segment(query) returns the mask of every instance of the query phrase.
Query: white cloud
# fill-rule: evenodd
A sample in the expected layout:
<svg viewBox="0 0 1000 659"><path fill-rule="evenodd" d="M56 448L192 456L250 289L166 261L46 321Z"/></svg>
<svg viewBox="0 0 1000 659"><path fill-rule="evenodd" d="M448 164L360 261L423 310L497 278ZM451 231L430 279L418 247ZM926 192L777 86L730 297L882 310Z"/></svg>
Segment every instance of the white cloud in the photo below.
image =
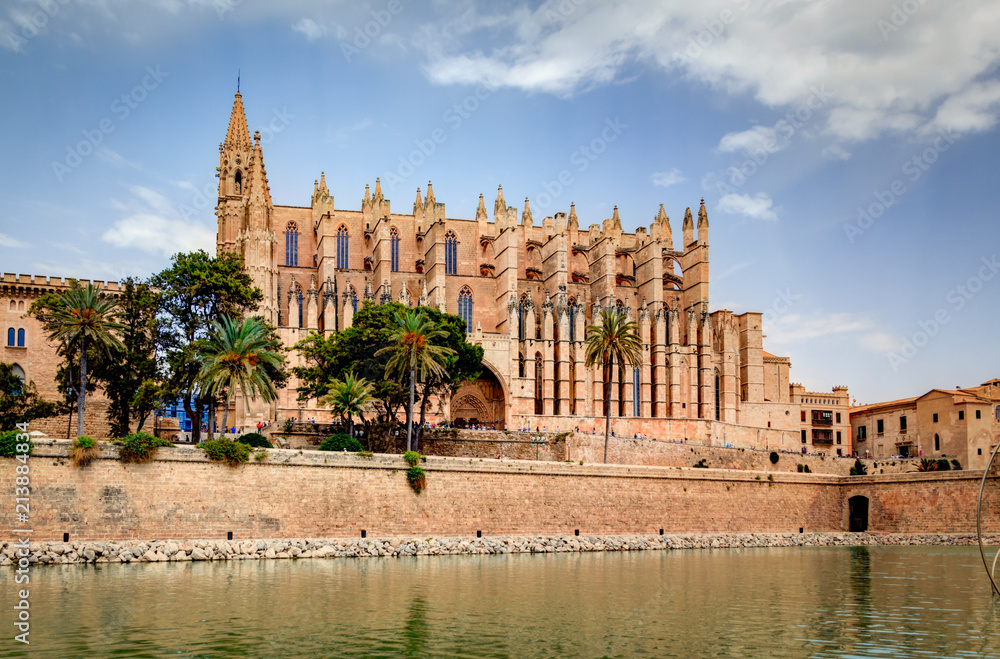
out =
<svg viewBox="0 0 1000 659"><path fill-rule="evenodd" d="M651 175L651 179L654 186L667 187L681 183L688 180L679 169L674 168L668 171L656 172Z"/></svg>
<svg viewBox="0 0 1000 659"><path fill-rule="evenodd" d="M728 153L740 151L749 153L762 151L772 153L782 150L788 146L787 140L783 141L778 140L776 128L761 126L756 126L746 131L728 133L721 139L718 147L721 152Z"/></svg>
<svg viewBox="0 0 1000 659"><path fill-rule="evenodd" d="M4 233L0 233L0 247L17 248L24 248L29 246L25 243L10 236Z"/></svg>
<svg viewBox="0 0 1000 659"><path fill-rule="evenodd" d="M755 219L767 221L778 221L778 215L772 209L773 202L767 193L759 193L753 197L748 194L729 193L723 196L718 203L719 210L730 214L743 215Z"/></svg>
<svg viewBox="0 0 1000 659"><path fill-rule="evenodd" d="M647 63L731 94L749 94L768 108L799 110L815 88L826 87L832 96L815 125L840 141L863 141L888 133L916 130L934 121L958 131L981 131L993 125L999 113L994 85L980 82L994 71L1000 59L1000 4L992 0L962 0L950 3L924 3L902 28L885 40L877 25L893 11L891 3L822 3L793 0L758 3L711 0L695 3L678 0L624 0L620 2L581 4L550 0L533 10L523 6L482 14L462 0L441 5L454 8L451 22L442 21L419 29L417 41L425 53L427 76L438 84L471 84L489 77L498 85L568 96L633 75L635 63Z"/></svg>
<svg viewBox="0 0 1000 659"><path fill-rule="evenodd" d="M836 144L831 144L824 148L821 153L822 157L831 160L841 160L845 161L850 159L852 154L840 145Z"/></svg>
<svg viewBox="0 0 1000 659"><path fill-rule="evenodd" d="M211 252L215 247L216 238L214 228L183 216L166 197L155 191L142 186L131 186L132 198L124 203L112 200L112 207L130 214L118 220L102 236L103 240L121 248L137 249L148 253L169 256L175 253L204 249Z"/></svg>
<svg viewBox="0 0 1000 659"><path fill-rule="evenodd" d="M329 31L325 25L316 21L311 18L303 18L292 25L292 30L303 34L309 42L326 37Z"/></svg>

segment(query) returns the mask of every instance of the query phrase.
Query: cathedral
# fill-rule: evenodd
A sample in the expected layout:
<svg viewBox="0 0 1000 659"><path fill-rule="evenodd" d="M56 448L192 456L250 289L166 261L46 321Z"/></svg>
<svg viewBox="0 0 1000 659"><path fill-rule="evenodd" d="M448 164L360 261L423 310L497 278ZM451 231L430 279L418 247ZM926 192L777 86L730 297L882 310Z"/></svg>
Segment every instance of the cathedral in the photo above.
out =
<svg viewBox="0 0 1000 659"><path fill-rule="evenodd" d="M433 421L555 431L604 429L604 370L584 366L585 329L604 308L616 308L638 324L643 353L640 367L616 368L610 404L616 433L675 440L688 439L719 445L735 443L851 454L847 388L817 394L789 381L790 360L763 351L762 314L709 309L709 219L703 200L696 214L685 210L678 244L662 204L647 228L625 233L616 207L611 217L582 229L574 206L536 221L527 198L521 211L507 203L499 186L490 212L481 194L473 219L451 219L429 182L425 192L418 188L411 207L394 211L378 180L364 191L359 210L339 209L322 173L306 206L275 205L271 199L259 134L249 135L241 95L237 92L224 142L220 145L217 250L241 252L249 272L265 296L259 311L278 331L288 347L314 332L331 333L350 327L360 304L397 301L410 306L429 305L465 319L469 340L484 347L482 376L436 406ZM251 417L327 421L330 415L313 401L298 401L294 377L270 410L252 406ZM827 408L807 416L806 406Z"/></svg>

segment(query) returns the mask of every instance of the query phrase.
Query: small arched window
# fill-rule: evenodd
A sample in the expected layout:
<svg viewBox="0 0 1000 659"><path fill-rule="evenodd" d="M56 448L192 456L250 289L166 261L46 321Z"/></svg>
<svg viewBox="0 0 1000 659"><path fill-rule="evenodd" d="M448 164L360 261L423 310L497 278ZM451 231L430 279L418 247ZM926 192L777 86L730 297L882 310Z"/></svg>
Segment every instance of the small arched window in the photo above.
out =
<svg viewBox="0 0 1000 659"><path fill-rule="evenodd" d="M298 232L296 222L289 222L286 226L285 238L286 238L286 251L285 266L298 266Z"/></svg>
<svg viewBox="0 0 1000 659"><path fill-rule="evenodd" d="M238 195L242 195L242 171L236 170L234 177L234 194Z"/></svg>
<svg viewBox="0 0 1000 659"><path fill-rule="evenodd" d="M576 341L576 333L575 322L577 310L576 309L576 298L570 298L568 307L569 339L570 343Z"/></svg>
<svg viewBox="0 0 1000 659"><path fill-rule="evenodd" d="M19 395L23 392L24 384L26 381L26 376L24 370L16 363L12 365L12 374L16 377L21 381L20 387L16 390L11 392L13 395Z"/></svg>
<svg viewBox="0 0 1000 659"><path fill-rule="evenodd" d="M448 231L445 236L445 258L446 274L453 275L457 273L457 235L452 231Z"/></svg>
<svg viewBox="0 0 1000 659"><path fill-rule="evenodd" d="M940 439L938 434L935 434L934 439L934 450L937 452L941 451L940 450Z"/></svg>
<svg viewBox="0 0 1000 659"><path fill-rule="evenodd" d="M25 347L25 331L22 327L22 329L18 329L17 334L17 343L18 347Z"/></svg>
<svg viewBox="0 0 1000 659"><path fill-rule="evenodd" d="M399 268L399 232L394 226L390 230L391 254L391 272L398 272Z"/></svg>
<svg viewBox="0 0 1000 659"><path fill-rule="evenodd" d="M633 416L637 417L641 416L641 398L640 375L640 368L633 368Z"/></svg>
<svg viewBox="0 0 1000 659"><path fill-rule="evenodd" d="M356 291L352 285L349 289L349 297L351 301L352 309L353 313L357 313L357 309L358 299Z"/></svg>
<svg viewBox="0 0 1000 659"><path fill-rule="evenodd" d="M527 338L526 333L526 323L528 300L526 296L522 296L519 302L518 311L518 336L519 340L524 340Z"/></svg>
<svg viewBox="0 0 1000 659"><path fill-rule="evenodd" d="M16 345L15 340L16 334L16 330L13 328L9 328L7 336L7 345L12 347Z"/></svg>
<svg viewBox="0 0 1000 659"><path fill-rule="evenodd" d="M20 301L19 303L18 301L18 310L20 311L24 311L25 309L25 305L24 301Z"/></svg>
<svg viewBox="0 0 1000 659"><path fill-rule="evenodd" d="M346 225L341 225L337 231L337 240L336 244L337 254L337 269L348 269L349 245L349 233Z"/></svg>
<svg viewBox="0 0 1000 659"><path fill-rule="evenodd" d="M525 377L525 359L523 353L519 353L518 362L518 373L519 377Z"/></svg>
<svg viewBox="0 0 1000 659"><path fill-rule="evenodd" d="M304 296L301 287L296 283L295 295L297 300L298 312L298 319L297 326L301 328L304 322Z"/></svg>
<svg viewBox="0 0 1000 659"><path fill-rule="evenodd" d="M465 286L460 290L458 301L458 315L465 321L467 333L471 333L473 326L472 322L473 318L473 306L472 293L469 287Z"/></svg>
<svg viewBox="0 0 1000 659"><path fill-rule="evenodd" d="M9 309L10 311L14 311L17 309L17 305L16 301L12 300L10 300L9 305Z"/></svg>

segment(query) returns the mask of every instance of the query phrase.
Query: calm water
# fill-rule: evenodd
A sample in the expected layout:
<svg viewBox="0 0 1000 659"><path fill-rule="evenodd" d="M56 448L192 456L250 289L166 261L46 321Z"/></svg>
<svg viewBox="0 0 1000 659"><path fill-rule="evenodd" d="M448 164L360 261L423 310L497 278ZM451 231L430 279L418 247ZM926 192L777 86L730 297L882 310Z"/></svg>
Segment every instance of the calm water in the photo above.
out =
<svg viewBox="0 0 1000 659"><path fill-rule="evenodd" d="M13 571L0 570L4 606L0 657L321 657L325 656L404 657L1000 657L1000 606L994 608L975 548L876 547L868 548L815 548L361 559L47 567L34 570L31 579L32 642L26 653L10 641Z"/></svg>

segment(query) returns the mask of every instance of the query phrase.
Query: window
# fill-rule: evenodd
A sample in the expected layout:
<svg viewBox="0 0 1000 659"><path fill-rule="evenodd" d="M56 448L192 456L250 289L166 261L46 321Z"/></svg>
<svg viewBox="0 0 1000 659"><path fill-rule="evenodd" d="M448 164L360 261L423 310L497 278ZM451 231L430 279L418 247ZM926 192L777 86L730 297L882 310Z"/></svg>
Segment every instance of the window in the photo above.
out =
<svg viewBox="0 0 1000 659"><path fill-rule="evenodd" d="M26 380L26 376L23 370L17 363L12 365L12 371L13 375L17 377L21 381L21 385L17 387L17 389L11 392L14 395L20 395L23 391L23 384Z"/></svg>
<svg viewBox="0 0 1000 659"><path fill-rule="evenodd" d="M964 420L964 410L959 410L958 415L958 419L961 420L959 421Z"/></svg>
<svg viewBox="0 0 1000 659"><path fill-rule="evenodd" d="M981 410L976 410L976 419L981 419Z"/></svg>
<svg viewBox="0 0 1000 659"><path fill-rule="evenodd" d="M297 298L298 308L298 321L297 326L301 328L304 322L303 303L304 297L301 288L296 283L296 290L295 294Z"/></svg>
<svg viewBox="0 0 1000 659"><path fill-rule="evenodd" d="M286 244L285 265L294 267L298 265L298 232L296 222L289 222L286 226L286 230L285 234Z"/></svg>
<svg viewBox="0 0 1000 659"><path fill-rule="evenodd" d="M721 420L720 390L720 374L718 368L715 371L714 385L715 391L715 420L717 421ZM770 422L768 422L768 426L770 427Z"/></svg>
<svg viewBox="0 0 1000 659"><path fill-rule="evenodd" d="M934 439L934 451L938 452L939 450L940 452L940 439L938 434L935 434Z"/></svg>
<svg viewBox="0 0 1000 659"><path fill-rule="evenodd" d="M391 255L391 272L398 272L399 268L399 234L397 229L394 227L390 229Z"/></svg>
<svg viewBox="0 0 1000 659"><path fill-rule="evenodd" d="M804 410L802 411L801 412L801 422L806 422L806 418L807 414L805 410Z"/></svg>
<svg viewBox="0 0 1000 659"><path fill-rule="evenodd" d="M445 236L445 272L449 275L453 275L457 273L457 238L455 232L448 231Z"/></svg>
<svg viewBox="0 0 1000 659"><path fill-rule="evenodd" d="M337 239L336 243L337 255L337 269L348 269L349 245L349 234L346 226L342 225L337 229Z"/></svg>
<svg viewBox="0 0 1000 659"><path fill-rule="evenodd" d="M841 423L841 413L837 412L839 413L836 413L836 423L839 424Z"/></svg>
<svg viewBox="0 0 1000 659"><path fill-rule="evenodd" d="M576 317L576 300L572 298L569 301L568 313L569 331L569 341L573 343L576 339L575 319Z"/></svg>
<svg viewBox="0 0 1000 659"><path fill-rule="evenodd" d="M519 340L524 340L527 338L526 333L526 321L528 301L526 296L522 296L519 303L518 310L518 336Z"/></svg>
<svg viewBox="0 0 1000 659"><path fill-rule="evenodd" d="M637 417L641 416L641 406L640 383L640 370L637 368L633 368L633 416Z"/></svg>
<svg viewBox="0 0 1000 659"><path fill-rule="evenodd" d="M471 333L473 328L473 309L472 292L467 286L460 291L458 299L458 315L465 321L467 333Z"/></svg>
<svg viewBox="0 0 1000 659"><path fill-rule="evenodd" d="M17 330L17 347L25 347L25 331L23 328Z"/></svg>
<svg viewBox="0 0 1000 659"><path fill-rule="evenodd" d="M900 416L900 431L904 433L907 429L907 417L905 416Z"/></svg>
<svg viewBox="0 0 1000 659"><path fill-rule="evenodd" d="M861 440L865 440L867 437L867 430L866 426L862 425L858 427L857 434L857 439Z"/></svg>
<svg viewBox="0 0 1000 659"><path fill-rule="evenodd" d="M878 435L882 435L884 432L884 420L880 419L876 422L877 427L876 429Z"/></svg>
<svg viewBox="0 0 1000 659"><path fill-rule="evenodd" d="M933 422L936 423L938 422L939 418L939 417L938 413L934 413L933 416Z"/></svg>
<svg viewBox="0 0 1000 659"><path fill-rule="evenodd" d="M9 310L12 311L16 311L17 309L17 305L16 301L12 300L10 300L9 305Z"/></svg>
<svg viewBox="0 0 1000 659"><path fill-rule="evenodd" d="M519 354L518 363L518 373L519 377L525 377L525 359L523 354Z"/></svg>
<svg viewBox="0 0 1000 659"><path fill-rule="evenodd" d="M982 449L980 448L978 449L977 450L977 455L982 455Z"/></svg>
<svg viewBox="0 0 1000 659"><path fill-rule="evenodd" d="M804 428L801 431L801 441L803 444L807 443L807 432Z"/></svg>
<svg viewBox="0 0 1000 659"><path fill-rule="evenodd" d="M543 414L543 370L542 357L540 353L536 353L535 360L535 414L539 415Z"/></svg>
<svg viewBox="0 0 1000 659"><path fill-rule="evenodd" d="M836 431L836 442L838 445L842 443L842 435L841 431Z"/></svg>
<svg viewBox="0 0 1000 659"><path fill-rule="evenodd" d="M15 341L16 331L13 327L8 329L7 346L14 346L16 345Z"/></svg>

